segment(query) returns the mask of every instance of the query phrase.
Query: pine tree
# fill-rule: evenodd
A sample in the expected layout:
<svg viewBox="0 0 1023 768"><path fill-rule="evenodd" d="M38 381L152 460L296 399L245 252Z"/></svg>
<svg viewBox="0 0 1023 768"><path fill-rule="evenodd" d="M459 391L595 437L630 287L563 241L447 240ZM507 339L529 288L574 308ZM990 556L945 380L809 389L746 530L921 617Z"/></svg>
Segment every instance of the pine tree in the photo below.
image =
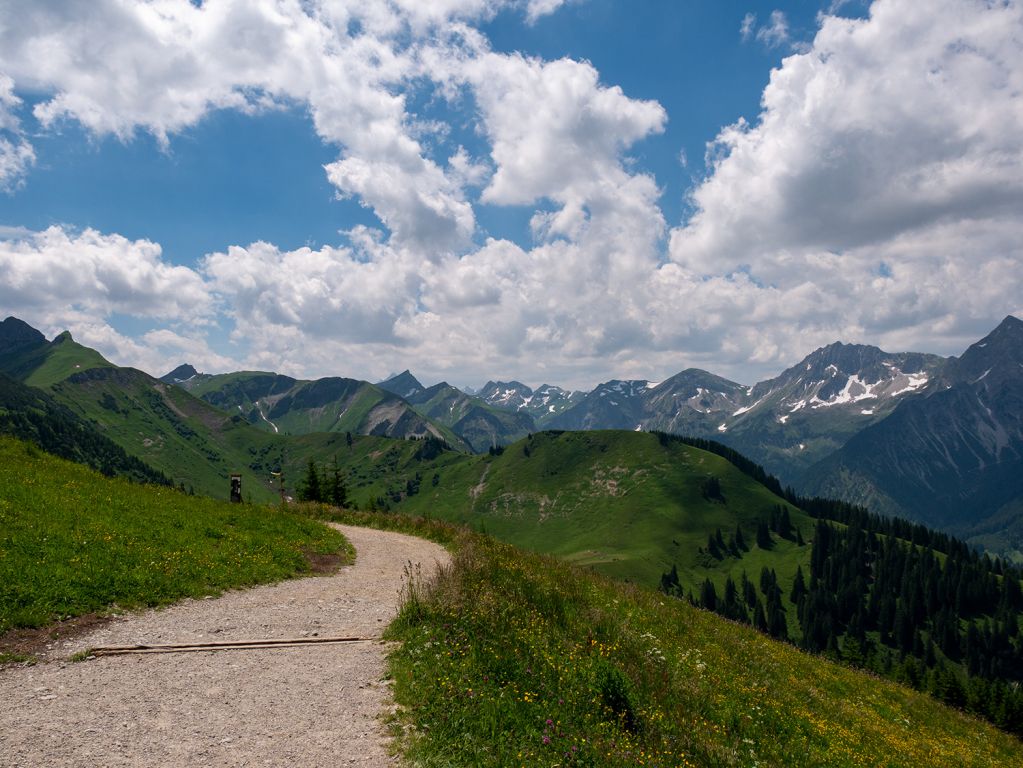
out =
<svg viewBox="0 0 1023 768"><path fill-rule="evenodd" d="M738 550L743 551L749 551L742 532L741 526L737 524L734 539L735 544Z"/></svg>
<svg viewBox="0 0 1023 768"><path fill-rule="evenodd" d="M298 497L300 501L323 502L323 496L320 478L317 468L313 460L310 459L307 466L306 474L298 491Z"/></svg>
<svg viewBox="0 0 1023 768"><path fill-rule="evenodd" d="M717 597L714 585L708 577L704 582L701 588L700 604L704 608L711 611L715 611L717 607Z"/></svg>
<svg viewBox="0 0 1023 768"><path fill-rule="evenodd" d="M758 524L756 534L756 543L759 548L764 549L771 549L772 545L772 542L768 525L765 521L761 520Z"/></svg>
<svg viewBox="0 0 1023 768"><path fill-rule="evenodd" d="M797 569L792 589L790 595L790 600L793 604L798 605L801 599L807 592L801 566L797 566Z"/></svg>
<svg viewBox="0 0 1023 768"><path fill-rule="evenodd" d="M347 499L347 490L342 478L336 455L335 455L330 475L327 479L326 487L324 496L326 501L337 507L344 507Z"/></svg>

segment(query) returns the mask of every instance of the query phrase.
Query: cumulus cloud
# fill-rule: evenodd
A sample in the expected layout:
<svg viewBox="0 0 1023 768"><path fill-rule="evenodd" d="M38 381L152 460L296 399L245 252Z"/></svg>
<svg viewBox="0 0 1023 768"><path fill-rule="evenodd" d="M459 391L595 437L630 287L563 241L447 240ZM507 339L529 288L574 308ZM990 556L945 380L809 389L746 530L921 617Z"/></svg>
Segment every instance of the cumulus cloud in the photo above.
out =
<svg viewBox="0 0 1023 768"><path fill-rule="evenodd" d="M97 135L112 134L126 140L139 130L148 131L166 145L171 135L196 124L213 109L237 109L250 112L296 103L306 105L321 138L342 148L338 162L326 166L327 176L343 195L354 195L374 211L399 240L441 250L465 246L474 229L474 217L457 184L417 140L401 87L417 72L405 34L457 17L489 14L491 4L476 0L452 0L442 3L363 3L334 1L312 6L292 0L282 2L231 0L194 5L184 0L155 3L122 3L106 0L89 4L41 3L4 13L12 22L0 26L0 69L8 72L18 86L51 94L36 105L33 113L45 128L73 118ZM27 160L0 145L0 168Z"/></svg>
<svg viewBox="0 0 1023 768"><path fill-rule="evenodd" d="M784 59L762 96L763 110L754 125L741 121L724 129L709 149L710 175L691 195L695 212L688 224L671 232L670 256L681 268L700 276L748 273L769 305L772 290L785 292L811 280L829 311L844 317L837 330L846 338L921 340L941 335L927 329L942 327L946 340L959 326L987 313L980 304L1017 309L1011 290L995 284L990 277L1021 263L1020 240L1005 233L1023 230L1018 214L1023 207L1023 52L1017 32L1023 22L1023 8L1017 3L943 1L930 4L926 15L907 0L884 0L873 5L868 19L825 18L809 52ZM802 322L807 328L823 327L809 306ZM881 264L892 265L890 277L882 277Z"/></svg>
<svg viewBox="0 0 1023 768"><path fill-rule="evenodd" d="M77 233L55 226L42 231L0 240L0 304L17 313L45 314L55 322L62 312L83 312L101 317L117 313L164 320L201 322L212 315L214 308L205 285L199 275L189 267L169 265L163 261L160 246L147 240L129 240L119 235L106 235L90 229Z"/></svg>
<svg viewBox="0 0 1023 768"><path fill-rule="evenodd" d="M131 240L115 234L104 234L91 229L78 232L55 226L39 232L7 227L0 234L0 306L5 314L18 316L51 336L65 329L73 329L77 341L98 349L111 360L163 374L168 360L186 352L197 365L226 366L227 359L211 350L205 337L216 314L214 298L201 276L191 268L165 263L160 246L147 240ZM129 317L158 327L136 339L116 330L110 322L116 316Z"/></svg>
<svg viewBox="0 0 1023 768"><path fill-rule="evenodd" d="M399 243L439 253L466 247L475 230L475 217L460 188L461 177L433 160L431 150L416 139L416 118L407 111L406 95L422 72L416 61L417 48L458 29L462 22L492 18L502 8L520 7L530 22L555 11L564 0L395 0L366 3L361 0L221 0L194 5L186 0L144 2L36 3L14 7L11 0L0 0L0 73L0 112L0 131L13 98L12 84L48 95L32 110L44 129L73 119L97 135L112 134L127 141L139 130L149 132L167 147L172 135L197 124L212 110L231 109L253 112L297 103L307 106L320 137L341 147L338 160L326 166L327 177L342 196L353 196L376 213ZM30 144L0 136L0 184L21 177L34 158Z"/></svg>
<svg viewBox="0 0 1023 768"><path fill-rule="evenodd" d="M380 376L410 366L424 377L466 383L497 374L583 387L610 376L660 377L694 364L750 382L835 339L954 353L1006 313L1023 310L1013 276L1023 260L1023 50L1017 34L1023 15L1019 2L935 0L924 15L910 0L878 0L865 20L823 16L811 47L783 60L764 91L760 115L725 127L708 148L706 177L691 193L692 218L668 231L656 178L629 159L636 144L664 130L668 116L657 102L631 98L586 62L494 52L474 23L514 5L532 21L562 4L540 0L357 3L347 0L259 2L223 1L193 6L189 3L32 5L15 27L0 27L0 67L19 86L44 92L35 114L47 126L72 118L93 131L126 137L141 129L168 140L215 109L262 110L296 102L305 105L321 138L339 149L324 171L337 190L373 209L386 229L354 228L337 245L289 250L258 241L209 254L193 269L168 264L156 243L86 230L9 231L0 245L0 305L51 325L70 317L102 348L143 363L192 354L212 367L260 367L300 375ZM409 106L422 95L464 106L486 146L481 150L447 146ZM533 242L478 241L475 206L528 206ZM762 26L748 13L739 33L767 44L792 45L786 19L779 13ZM153 319L158 327L131 339L112 328L114 313ZM0 128L18 140L13 89L0 87ZM211 349L210 332L228 330L238 352L229 362ZM210 325L189 330L190 317Z"/></svg>

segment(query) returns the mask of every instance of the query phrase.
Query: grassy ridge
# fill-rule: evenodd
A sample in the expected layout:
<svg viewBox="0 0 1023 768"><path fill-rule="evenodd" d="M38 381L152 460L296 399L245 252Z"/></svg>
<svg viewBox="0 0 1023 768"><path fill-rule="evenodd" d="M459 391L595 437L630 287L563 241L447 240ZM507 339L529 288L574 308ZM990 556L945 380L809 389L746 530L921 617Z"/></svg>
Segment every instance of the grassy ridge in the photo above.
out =
<svg viewBox="0 0 1023 768"><path fill-rule="evenodd" d="M775 538L771 549L763 550L752 546L758 521L783 501L721 457L676 441L664 444L651 434L619 431L538 433L508 447L498 456L464 456L447 452L426 463L415 460L418 443L356 442L350 450L341 445L337 456L347 472L352 498L362 506L379 497L399 512L434 517L482 529L500 539L529 550L557 555L617 578L655 586L661 574L677 565L682 583L696 587L709 576L721 593L728 575L738 582L743 570L755 580L764 566L776 569L782 588L787 591L798 565L808 568L810 547ZM740 525L750 549L741 558L729 557L719 560L698 553L718 527L729 538ZM814 521L790 506L792 523L809 539ZM710 477L718 478L723 498L706 498L704 481ZM310 435L302 455L314 451ZM410 481L416 485L415 493L407 495Z"/></svg>
<svg viewBox="0 0 1023 768"><path fill-rule="evenodd" d="M412 585L391 634L404 643L391 657L396 696L401 704L402 748L412 763L423 766L622 765L697 766L754 765L791 766L1006 766L1023 764L1023 746L1014 738L913 691L800 652L749 629L646 590L615 583L553 559L527 554L479 536L463 539L453 565L434 585Z"/></svg>
<svg viewBox="0 0 1023 768"><path fill-rule="evenodd" d="M309 569L306 554L347 551L343 536L317 522L273 508L231 504L189 496L169 488L137 485L104 477L80 465L54 458L27 444L8 438L0 438L0 632L15 626L40 626L58 618L102 610L115 603L123 607L150 606L292 576Z"/></svg>

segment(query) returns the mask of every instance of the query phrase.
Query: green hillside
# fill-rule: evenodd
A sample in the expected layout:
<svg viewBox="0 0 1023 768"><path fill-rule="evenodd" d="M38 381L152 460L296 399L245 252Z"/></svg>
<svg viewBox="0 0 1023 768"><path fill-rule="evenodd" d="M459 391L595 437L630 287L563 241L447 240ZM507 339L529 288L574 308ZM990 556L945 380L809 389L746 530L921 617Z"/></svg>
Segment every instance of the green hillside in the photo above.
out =
<svg viewBox="0 0 1023 768"><path fill-rule="evenodd" d="M709 574L723 585L727 574L737 579L743 569L756 574L766 564L791 577L798 563L808 561L809 550L781 540L771 551L752 550L743 557L716 561L699 553L719 528L727 538L740 526L751 543L760 520L782 501L720 457L679 443L664 445L652 434L600 430L593 432L538 433L509 447L499 455L457 465L441 474L437 486L422 482L419 494L405 500L399 508L468 524L524 548L556 555L594 568L610 576L649 585L656 584L661 574L676 564L684 582L697 585ZM791 510L793 524L810 531L812 523L797 510ZM719 481L720 498L710 498L705 491L711 477Z"/></svg>
<svg viewBox="0 0 1023 768"><path fill-rule="evenodd" d="M757 632L648 589L627 586L556 559L526 553L487 537L464 535L458 541L454 563L433 583L414 582L404 593L404 607L388 633L403 644L391 656L400 749L411 764L426 766L800 766L1023 766L1023 745L1012 736L910 689L799 651ZM431 530L422 521L411 528L420 533ZM354 515L349 522L365 522L365 516Z"/></svg>
<svg viewBox="0 0 1023 768"><path fill-rule="evenodd" d="M42 390L22 384L0 373L0 433L31 442L48 452L89 466L109 476L120 476L142 482L168 484L169 480L163 474L147 465L99 432L94 426L54 400Z"/></svg>
<svg viewBox="0 0 1023 768"><path fill-rule="evenodd" d="M298 478L309 458L327 462L335 455L348 480L350 499L361 507L371 506L462 523L522 547L559 556L617 578L655 587L663 573L676 565L683 583L694 589L709 575L721 591L728 576L739 581L744 570L754 579L765 565L776 570L782 588L788 590L798 565L808 567L810 546L795 543L797 528L807 539L814 525L809 518L719 456L675 441L663 441L648 433L597 431L534 434L493 455L471 456L441 450L429 441L388 441L357 437L350 448L340 436L332 441L312 434L289 443L288 476ZM794 530L790 540L773 535L770 550L754 546L756 530L780 505L787 507ZM739 527L750 547L739 556L713 557L700 551L720 528L724 539L732 538ZM716 498L707 492L712 477L721 491Z"/></svg>
<svg viewBox="0 0 1023 768"><path fill-rule="evenodd" d="M109 368L114 367L96 351L75 342L70 333L66 331L57 336L52 342L48 342L38 332L14 318L8 318L4 323L0 335L0 371L31 386L47 387L75 373L95 368ZM21 337L14 341L9 338L16 329Z"/></svg>
<svg viewBox="0 0 1023 768"><path fill-rule="evenodd" d="M266 502L277 498L269 483L269 469L262 466L262 457L271 452L276 442L275 436L254 428L242 418L224 413L178 388L163 383L137 370L125 368L101 368L74 374L50 388L54 397L96 425L100 431L132 454L165 473L175 484L215 498L228 498L228 476L234 471L249 475L243 491L255 502Z"/></svg>
<svg viewBox="0 0 1023 768"><path fill-rule="evenodd" d="M173 489L107 478L85 467L46 454L29 444L0 436L0 633L12 627L44 625L59 618L104 610L113 605L128 607L164 604L188 596L197 597L226 589L286 578L308 570L307 554L341 552L345 545L341 535L317 522L273 508L234 504L185 495Z"/></svg>

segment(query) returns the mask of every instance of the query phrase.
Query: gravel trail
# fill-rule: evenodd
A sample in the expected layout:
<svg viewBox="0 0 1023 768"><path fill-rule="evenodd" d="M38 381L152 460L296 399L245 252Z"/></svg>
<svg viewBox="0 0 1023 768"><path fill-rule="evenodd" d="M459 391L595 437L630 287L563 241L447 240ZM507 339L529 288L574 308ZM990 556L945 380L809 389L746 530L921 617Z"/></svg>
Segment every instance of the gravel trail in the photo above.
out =
<svg viewBox="0 0 1023 768"><path fill-rule="evenodd" d="M421 563L424 577L449 557L442 547L408 535L337 525L357 549L356 563L333 575L306 578L229 593L216 599L188 600L165 609L124 616L91 633L49 649L46 660L33 667L13 667L0 671L0 766L394 766L380 717L391 701L384 674L386 645L379 641L314 645L289 648L109 656L78 663L66 663L68 655L96 646L206 642L302 637L355 636L377 638L394 614L406 563Z"/></svg>

